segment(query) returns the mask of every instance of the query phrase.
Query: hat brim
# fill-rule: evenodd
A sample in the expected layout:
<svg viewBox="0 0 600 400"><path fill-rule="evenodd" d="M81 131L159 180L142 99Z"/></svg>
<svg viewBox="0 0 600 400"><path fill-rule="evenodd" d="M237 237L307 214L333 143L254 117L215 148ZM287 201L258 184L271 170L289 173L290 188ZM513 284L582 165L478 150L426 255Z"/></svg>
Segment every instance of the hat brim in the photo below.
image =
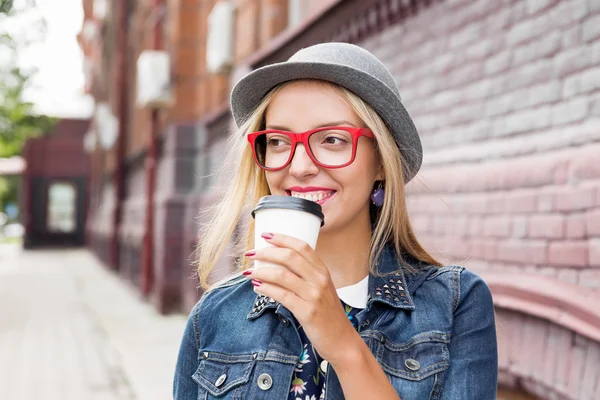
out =
<svg viewBox="0 0 600 400"><path fill-rule="evenodd" d="M310 79L321 80L337 84L353 92L367 103L376 111L386 124L394 137L405 162L404 169L405 184L409 182L417 173L422 163L422 147L419 135L412 119L398 96L380 80L369 74L346 65L318 62L298 62L288 61L280 63L268 65L253 71L240 80L233 88L231 96L231 108L234 119L238 127L242 125L255 109L267 93L281 83L301 79Z"/></svg>

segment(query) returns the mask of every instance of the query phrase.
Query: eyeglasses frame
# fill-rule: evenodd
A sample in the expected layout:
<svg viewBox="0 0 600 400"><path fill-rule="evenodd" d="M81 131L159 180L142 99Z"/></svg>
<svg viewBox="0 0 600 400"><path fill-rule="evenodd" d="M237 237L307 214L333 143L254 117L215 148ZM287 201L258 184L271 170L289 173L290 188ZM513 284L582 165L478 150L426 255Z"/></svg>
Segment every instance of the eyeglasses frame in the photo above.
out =
<svg viewBox="0 0 600 400"><path fill-rule="evenodd" d="M302 143L310 159L318 166L329 169L336 169L345 167L353 163L355 159L357 150L358 139L363 136L373 139L375 138L373 132L368 128L341 126L326 126L299 133L275 129L258 131L248 134L247 138L251 146L254 158L257 165L264 170L269 171L277 171L286 168L293 159L298 143ZM326 130L342 130L350 133L352 140L352 155L349 162L338 166L331 166L320 163L314 156L309 143L309 137L314 133ZM283 134L290 137L292 147L289 158L281 167L271 168L261 165L256 152L256 140L260 135L274 133Z"/></svg>

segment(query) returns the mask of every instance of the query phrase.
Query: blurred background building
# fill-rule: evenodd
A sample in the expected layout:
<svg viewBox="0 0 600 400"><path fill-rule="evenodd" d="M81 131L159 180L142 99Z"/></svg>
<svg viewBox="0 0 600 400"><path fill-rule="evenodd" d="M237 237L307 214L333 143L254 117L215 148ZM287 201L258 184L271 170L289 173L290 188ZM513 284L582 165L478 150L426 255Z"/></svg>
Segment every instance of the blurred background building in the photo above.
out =
<svg viewBox="0 0 600 400"><path fill-rule="evenodd" d="M600 151L600 0L141 0L82 0L86 16L78 39L85 56L86 90L94 97L97 111L84 141L91 157L90 206L87 221L88 242L93 251L121 277L137 287L161 312L188 311L199 297L191 259L199 227L198 211L219 199L213 175L224 154L226 138L233 127L228 106L229 89L241 75L264 64L285 60L301 47L325 41L346 41L364 46L385 62L397 80L404 101L421 133L425 151L424 169L409 187L411 212L421 239L445 263L460 263L481 274L492 288L497 307L502 386L544 399L600 399ZM229 261L223 259L222 276L228 272Z"/></svg>
<svg viewBox="0 0 600 400"><path fill-rule="evenodd" d="M88 194L90 167L89 155L84 152L83 140L91 121L84 119L61 119L46 136L28 139L23 149L24 161L26 165L21 182L22 221L24 226L23 244L26 249L47 246L80 246L85 244L85 226L88 203Z"/></svg>

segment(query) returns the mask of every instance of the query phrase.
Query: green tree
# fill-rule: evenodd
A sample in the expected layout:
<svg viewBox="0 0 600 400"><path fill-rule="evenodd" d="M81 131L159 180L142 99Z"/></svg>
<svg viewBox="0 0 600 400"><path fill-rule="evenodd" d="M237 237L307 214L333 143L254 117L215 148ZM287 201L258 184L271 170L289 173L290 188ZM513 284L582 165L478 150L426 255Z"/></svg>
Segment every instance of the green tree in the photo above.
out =
<svg viewBox="0 0 600 400"><path fill-rule="evenodd" d="M35 70L26 70L19 66L18 53L32 43L40 40L45 34L45 25L42 18L29 18L24 22L22 32L18 32L18 40L16 35L5 28L10 19L18 18L35 9L35 0L21 0L16 3L12 0L0 0L0 158L19 155L27 139L48 133L56 119L43 115L37 115L34 110L34 104L24 99L24 93L28 87ZM18 179L11 177L7 178L0 176L0 211L4 211L5 204L18 201Z"/></svg>
<svg viewBox="0 0 600 400"><path fill-rule="evenodd" d="M31 24L28 20L27 35L16 40L11 33L2 28L8 19L18 17L20 13L30 12L35 6L35 0L23 0L19 2L19 9L12 0L0 0L0 157L9 157L20 154L25 141L29 138L39 136L47 133L55 122L55 119L44 115L37 115L34 110L34 104L25 100L23 95L30 82L35 70L26 70L18 65L18 52L43 37L45 30L44 20L38 18Z"/></svg>

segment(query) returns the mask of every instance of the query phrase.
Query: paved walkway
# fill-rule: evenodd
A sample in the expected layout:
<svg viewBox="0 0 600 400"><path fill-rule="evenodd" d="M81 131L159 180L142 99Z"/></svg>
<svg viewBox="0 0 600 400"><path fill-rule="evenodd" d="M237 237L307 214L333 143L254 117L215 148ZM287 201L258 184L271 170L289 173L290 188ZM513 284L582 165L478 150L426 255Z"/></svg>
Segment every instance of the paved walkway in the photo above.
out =
<svg viewBox="0 0 600 400"><path fill-rule="evenodd" d="M0 245L0 399L15 400L43 399L48 400L159 400L171 399L171 388L174 366L186 316L161 316L137 296L136 292L103 267L91 254L84 250L47 250L21 252L16 246Z"/></svg>

